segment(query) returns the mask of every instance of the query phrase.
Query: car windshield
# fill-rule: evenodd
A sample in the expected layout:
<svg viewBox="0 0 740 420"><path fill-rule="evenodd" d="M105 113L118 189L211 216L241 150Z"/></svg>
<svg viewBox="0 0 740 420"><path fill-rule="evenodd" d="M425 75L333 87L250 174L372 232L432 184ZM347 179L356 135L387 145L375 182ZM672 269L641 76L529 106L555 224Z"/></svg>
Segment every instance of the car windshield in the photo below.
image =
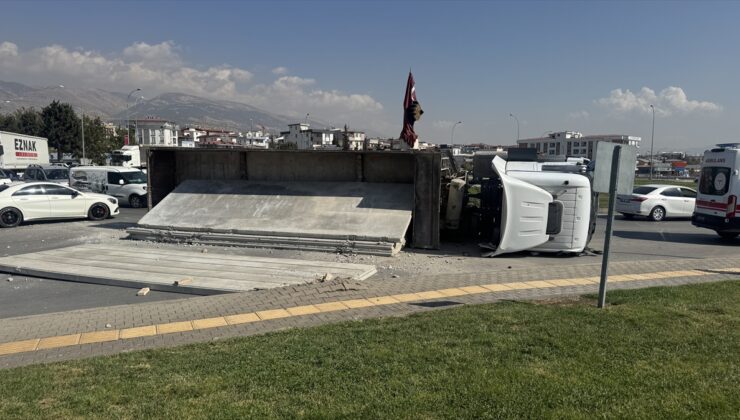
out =
<svg viewBox="0 0 740 420"><path fill-rule="evenodd" d="M640 187L635 187L633 190L633 194L647 195L648 194L656 190L656 188L655 187L643 186L638 186Z"/></svg>
<svg viewBox="0 0 740 420"><path fill-rule="evenodd" d="M62 168L58 169L54 169L48 170L46 171L46 175L48 180L67 180L69 177L69 170L65 168Z"/></svg>
<svg viewBox="0 0 740 420"><path fill-rule="evenodd" d="M146 175L140 171L134 172L123 172L120 174L126 183L135 184L146 184L147 180Z"/></svg>

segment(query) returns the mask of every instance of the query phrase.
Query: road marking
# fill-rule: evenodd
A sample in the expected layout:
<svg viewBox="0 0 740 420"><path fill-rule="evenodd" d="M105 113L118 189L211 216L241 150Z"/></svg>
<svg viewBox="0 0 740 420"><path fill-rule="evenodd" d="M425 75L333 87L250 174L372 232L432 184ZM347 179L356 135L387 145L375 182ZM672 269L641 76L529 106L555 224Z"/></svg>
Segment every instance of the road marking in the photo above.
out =
<svg viewBox="0 0 740 420"><path fill-rule="evenodd" d="M106 342L169 334L204 329L224 327L283 318L302 316L361 308L477 294L504 292L540 288L553 288L586 285L595 285L600 281L599 277L556 279L519 282L497 283L443 289L393 295L328 302L316 304L272 309L246 313L143 326L121 329L96 331L0 343L0 356L86 344ZM719 274L740 274L740 267L711 270L686 270L633 274L614 275L609 277L609 281L618 282L641 281L679 277L692 277Z"/></svg>

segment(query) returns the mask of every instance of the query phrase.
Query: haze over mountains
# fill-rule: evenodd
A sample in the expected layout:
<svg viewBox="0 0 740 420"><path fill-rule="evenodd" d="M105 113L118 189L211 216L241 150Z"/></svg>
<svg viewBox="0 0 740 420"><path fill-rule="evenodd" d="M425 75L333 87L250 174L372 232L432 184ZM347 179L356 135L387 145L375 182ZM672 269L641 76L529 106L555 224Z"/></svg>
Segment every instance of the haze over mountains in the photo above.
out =
<svg viewBox="0 0 740 420"><path fill-rule="evenodd" d="M0 113L10 113L22 107L41 109L54 100L71 104L77 112L82 111L88 115L99 116L106 120L126 120L130 114L131 119L151 117L158 117L176 122L181 126L190 125L246 131L263 127L270 132L275 133L287 129L288 124L303 121L304 118L281 115L242 103L222 100L213 100L180 93L164 93L150 99L143 99L136 95L131 95L130 108L127 109L127 93L111 92L99 89L76 88L65 86L32 87L19 83L0 81ZM326 124L319 120L309 119L309 123L316 127L324 127Z"/></svg>

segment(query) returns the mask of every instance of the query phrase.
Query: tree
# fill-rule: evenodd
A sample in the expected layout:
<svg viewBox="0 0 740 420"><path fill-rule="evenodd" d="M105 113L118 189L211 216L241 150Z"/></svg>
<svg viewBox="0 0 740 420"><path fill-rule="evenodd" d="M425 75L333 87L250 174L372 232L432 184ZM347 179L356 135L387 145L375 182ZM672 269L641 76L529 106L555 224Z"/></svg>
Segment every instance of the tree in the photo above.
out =
<svg viewBox="0 0 740 420"><path fill-rule="evenodd" d="M18 132L18 126L17 121L14 115L10 114L5 115L0 113L0 131L14 132Z"/></svg>
<svg viewBox="0 0 740 420"><path fill-rule="evenodd" d="M55 100L47 106L43 108L41 114L43 122L43 137L47 138L50 145L56 149L57 156L57 160L61 161L64 153L71 153L76 156L81 156L80 121L70 104L63 104Z"/></svg>
<svg viewBox="0 0 740 420"><path fill-rule="evenodd" d="M17 122L18 133L34 136L41 136L43 131L43 120L40 113L32 107L28 108L23 107L15 111L14 116Z"/></svg>
<svg viewBox="0 0 740 420"><path fill-rule="evenodd" d="M85 151L86 157L90 159L97 164L105 164L106 156L113 150L120 149L124 142L125 130L120 130L115 134L106 128L104 123L99 117L93 118L85 116Z"/></svg>

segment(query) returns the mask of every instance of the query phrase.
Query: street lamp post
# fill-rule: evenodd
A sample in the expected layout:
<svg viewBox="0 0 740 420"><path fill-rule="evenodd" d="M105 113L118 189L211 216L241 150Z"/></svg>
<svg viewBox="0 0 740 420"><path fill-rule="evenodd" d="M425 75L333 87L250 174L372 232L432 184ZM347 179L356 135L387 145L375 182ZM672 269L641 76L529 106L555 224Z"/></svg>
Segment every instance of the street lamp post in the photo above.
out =
<svg viewBox="0 0 740 420"><path fill-rule="evenodd" d="M454 134L455 128L457 125L462 123L462 121L459 121L454 124L453 125L451 131L451 145L450 147L452 151L452 152L454 156Z"/></svg>
<svg viewBox="0 0 740 420"><path fill-rule="evenodd" d="M126 104L127 102L127 123L126 121L127 129L127 137L130 144L130 103L129 105L130 98L133 93L142 90L139 88L137 88L133 90L128 94Z"/></svg>
<svg viewBox="0 0 740 420"><path fill-rule="evenodd" d="M84 125L84 121L85 115L83 110L81 108L81 117L82 145L82 160L86 162L85 140ZM79 162L84 165L85 163L83 162Z"/></svg>
<svg viewBox="0 0 740 420"><path fill-rule="evenodd" d="M512 113L510 113L510 117L511 117L516 121L517 129L517 136L516 140L518 141L520 138L520 126L518 118Z"/></svg>
<svg viewBox="0 0 740 420"><path fill-rule="evenodd" d="M650 180L654 179L653 178L654 166L654 153L653 149L654 145L654 140L655 118L655 107L651 103L650 107L652 111L652 129L651 140L650 163Z"/></svg>

